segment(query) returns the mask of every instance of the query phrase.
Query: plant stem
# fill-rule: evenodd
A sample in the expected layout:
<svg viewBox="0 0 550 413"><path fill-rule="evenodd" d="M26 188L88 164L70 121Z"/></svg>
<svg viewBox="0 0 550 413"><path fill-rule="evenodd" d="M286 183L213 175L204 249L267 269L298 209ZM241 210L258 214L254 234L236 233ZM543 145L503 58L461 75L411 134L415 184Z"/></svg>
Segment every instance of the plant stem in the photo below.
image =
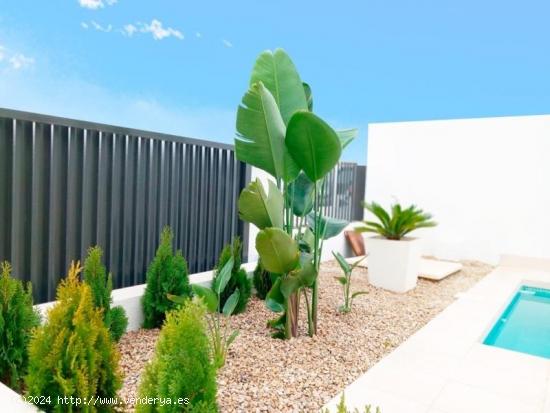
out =
<svg viewBox="0 0 550 413"><path fill-rule="evenodd" d="M318 271L319 253L318 249L319 243L319 213L317 184L315 182L314 187L314 266L317 271L317 274L312 286L311 320L308 327L308 332L310 336L316 335L317 325L317 316L318 294Z"/></svg>

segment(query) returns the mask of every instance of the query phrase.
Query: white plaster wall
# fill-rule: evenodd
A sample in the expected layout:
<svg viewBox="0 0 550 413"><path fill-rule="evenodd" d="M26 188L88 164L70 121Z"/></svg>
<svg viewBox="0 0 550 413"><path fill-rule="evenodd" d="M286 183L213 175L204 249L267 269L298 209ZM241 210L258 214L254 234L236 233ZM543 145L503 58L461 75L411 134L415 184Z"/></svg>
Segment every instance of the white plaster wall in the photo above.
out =
<svg viewBox="0 0 550 413"><path fill-rule="evenodd" d="M414 203L433 214L440 225L434 229L422 230L415 233L424 239L424 253L450 259L478 259L497 264L500 253L550 258L550 244L548 237L550 230L550 115L531 116L373 124L369 125L366 197L369 201L375 200L387 206L395 199L405 204Z"/></svg>

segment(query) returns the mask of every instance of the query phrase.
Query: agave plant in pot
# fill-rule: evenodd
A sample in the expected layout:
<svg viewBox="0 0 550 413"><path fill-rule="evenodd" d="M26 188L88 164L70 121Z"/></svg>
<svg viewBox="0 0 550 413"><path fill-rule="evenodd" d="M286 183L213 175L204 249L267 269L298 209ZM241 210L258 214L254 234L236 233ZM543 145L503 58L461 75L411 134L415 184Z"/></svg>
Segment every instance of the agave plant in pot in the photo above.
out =
<svg viewBox="0 0 550 413"><path fill-rule="evenodd" d="M432 220L431 214L425 212L414 205L404 208L399 203L393 204L388 212L379 204L373 202L363 204L365 208L375 216L378 221L364 220L362 226L356 228L357 232L378 234L366 239L366 246L369 253L368 270L370 283L374 286L401 293L410 290L416 286L420 264L421 252L420 239L408 236L413 231L420 228L434 227L438 224Z"/></svg>

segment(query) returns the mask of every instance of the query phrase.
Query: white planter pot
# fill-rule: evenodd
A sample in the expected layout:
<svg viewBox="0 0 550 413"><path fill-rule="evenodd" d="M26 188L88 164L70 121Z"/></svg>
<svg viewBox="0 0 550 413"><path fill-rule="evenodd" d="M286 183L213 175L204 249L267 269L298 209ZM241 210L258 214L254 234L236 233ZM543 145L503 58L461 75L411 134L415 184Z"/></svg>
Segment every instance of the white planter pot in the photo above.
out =
<svg viewBox="0 0 550 413"><path fill-rule="evenodd" d="M366 239L366 251L368 254L368 272L369 282L374 286L396 292L402 293L412 289L416 286L420 265L421 252L419 239L406 237L399 241L386 239L382 237L371 237Z"/></svg>

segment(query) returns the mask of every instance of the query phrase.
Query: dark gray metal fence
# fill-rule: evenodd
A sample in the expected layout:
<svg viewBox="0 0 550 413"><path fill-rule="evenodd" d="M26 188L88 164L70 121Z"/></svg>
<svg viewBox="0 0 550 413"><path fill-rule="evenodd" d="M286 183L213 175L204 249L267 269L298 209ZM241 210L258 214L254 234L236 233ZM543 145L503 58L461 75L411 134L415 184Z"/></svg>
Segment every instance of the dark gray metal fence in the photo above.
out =
<svg viewBox="0 0 550 413"><path fill-rule="evenodd" d="M365 192L366 167L355 163L347 162L341 162L327 175L325 186L324 199L322 200L323 212L326 216L351 221L362 220L363 216L363 208L360 202L364 200Z"/></svg>
<svg viewBox="0 0 550 413"><path fill-rule="evenodd" d="M53 299L58 281L65 273L70 260L83 259L89 246L96 245L102 246L107 267L113 274L115 288L143 283L147 266L154 255L162 227L168 223L174 231L175 246L182 251L188 262L190 272L206 271L213 267L223 246L237 235L242 237L246 255L248 237L247 228L238 218L236 203L238 195L248 180L249 170L246 165L236 160L232 146L170 135L4 109L0 109L0 260L10 260L15 276L32 281L36 300L41 302Z"/></svg>

